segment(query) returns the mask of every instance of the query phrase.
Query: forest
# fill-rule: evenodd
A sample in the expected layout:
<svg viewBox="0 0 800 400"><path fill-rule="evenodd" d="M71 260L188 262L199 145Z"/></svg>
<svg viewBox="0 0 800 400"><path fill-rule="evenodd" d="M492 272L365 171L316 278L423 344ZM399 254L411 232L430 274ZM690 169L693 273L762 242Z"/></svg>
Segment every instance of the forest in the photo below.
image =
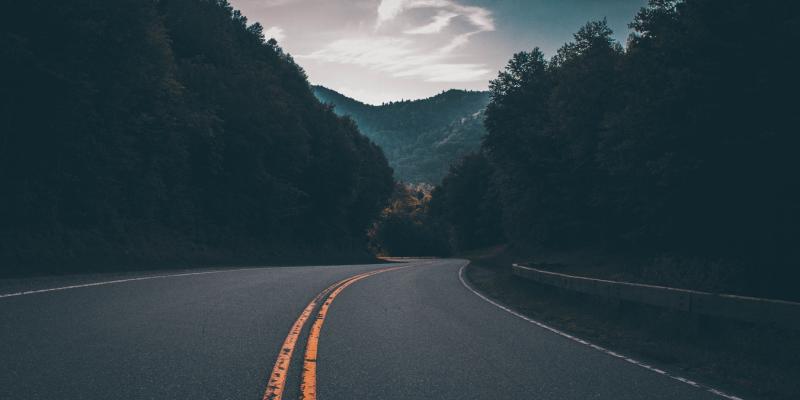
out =
<svg viewBox="0 0 800 400"><path fill-rule="evenodd" d="M626 44L617 43L604 19L581 26L573 38L549 58L537 48L515 54L490 85L489 93L451 90L428 99L368 106L321 87L311 87L302 68L273 40L265 40L261 24L249 22L225 0L94 1L52 2L32 0L9 4L0 24L0 53L4 62L0 100L0 274L7 275L144 266L264 262L325 256L328 261L371 257L367 249L394 255L450 255L503 243L522 251L598 249L604 253L632 255L672 269L691 268L705 279L747 288L746 293L787 295L800 275L800 186L796 102L800 65L792 50L800 35L798 4L776 0L653 0L630 22L631 34ZM411 184L432 183L438 186L396 184L394 177Z"/></svg>
<svg viewBox="0 0 800 400"><path fill-rule="evenodd" d="M352 120L339 117L315 99L303 70L273 40L265 41L261 24L251 24L225 0L97 1L67 1L27 0L6 4L0 27L0 53L3 59L0 147L0 275L171 265L262 262L325 255L327 259L367 259L366 231L393 191L392 171L380 149L358 131Z"/></svg>
<svg viewBox="0 0 800 400"><path fill-rule="evenodd" d="M365 104L322 86L313 86L314 93L323 103L333 105L337 114L351 117L357 124L361 132L382 148L398 180L414 185L422 183L432 185L439 184L451 165L462 157L479 149L482 138L486 132L483 126L484 112L489 100L489 93L480 91L449 90L425 99L390 102L376 106Z"/></svg>
<svg viewBox="0 0 800 400"><path fill-rule="evenodd" d="M746 293L794 297L800 272L800 156L796 104L800 59L790 55L800 36L798 3L772 0L651 0L629 25L633 31L625 47L614 41L605 20L589 22L549 59L537 48L515 54L491 84L491 99L486 112L486 131L480 150L454 165L422 209L425 216L413 215L421 230L448 233L448 244L432 253L458 252L504 242L521 249L553 249L567 251L587 248L672 261L666 268L688 265L697 273L745 289Z"/></svg>

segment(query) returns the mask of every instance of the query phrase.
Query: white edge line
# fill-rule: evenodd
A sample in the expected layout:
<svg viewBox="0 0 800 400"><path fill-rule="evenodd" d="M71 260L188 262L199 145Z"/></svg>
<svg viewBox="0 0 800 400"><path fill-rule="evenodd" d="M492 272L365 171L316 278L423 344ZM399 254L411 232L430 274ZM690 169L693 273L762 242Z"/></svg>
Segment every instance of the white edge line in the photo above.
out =
<svg viewBox="0 0 800 400"><path fill-rule="evenodd" d="M177 277L199 275L211 274L259 269L259 267L252 267L250 268L245 268L218 270L199 272L173 274L151 275L147 276L123 279L104 281L50 288L24 291L10 293L4 294L0 294L0 298L4 298L43 293L73 289L114 284L136 281Z"/></svg>
<svg viewBox="0 0 800 400"><path fill-rule="evenodd" d="M743 400L742 398L732 395L711 387L703 385L693 381L651 366L645 363L625 356L571 335L528 317L507 307L502 305L495 301L480 293L465 281L464 270L470 264L467 261L459 270L459 279L463 286L485 301L517 317L544 329L563 337L629 363L672 379L709 392L718 396L731 400Z"/></svg>
<svg viewBox="0 0 800 400"><path fill-rule="evenodd" d="M136 281L177 277L199 275L211 274L261 269L270 267L249 267L247 268L225 269L218 270L197 272L173 274L150 275L146 276L131 278L72 285L59 287L24 291L0 294L0 299L13 297L50 292L81 288L114 284ZM311 265L307 266L291 266L282 268L296 268L323 267L318 265ZM380 265L382 264L355 264L351 266L359 266Z"/></svg>

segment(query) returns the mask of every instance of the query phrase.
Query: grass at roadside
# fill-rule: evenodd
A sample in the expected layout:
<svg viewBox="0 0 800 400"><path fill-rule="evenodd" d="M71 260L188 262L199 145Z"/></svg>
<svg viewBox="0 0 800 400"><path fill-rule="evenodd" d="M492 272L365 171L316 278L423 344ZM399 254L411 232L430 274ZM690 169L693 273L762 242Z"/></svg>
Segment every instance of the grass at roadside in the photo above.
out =
<svg viewBox="0 0 800 400"><path fill-rule="evenodd" d="M519 259L500 248L489 252L463 255L472 261L466 272L466 277L476 289L524 314L556 328L611 349L643 360L676 373L734 393L747 399L756 398L788 400L800 398L800 332L785 330L661 309L654 307L572 293L524 280L511 274L510 264Z"/></svg>

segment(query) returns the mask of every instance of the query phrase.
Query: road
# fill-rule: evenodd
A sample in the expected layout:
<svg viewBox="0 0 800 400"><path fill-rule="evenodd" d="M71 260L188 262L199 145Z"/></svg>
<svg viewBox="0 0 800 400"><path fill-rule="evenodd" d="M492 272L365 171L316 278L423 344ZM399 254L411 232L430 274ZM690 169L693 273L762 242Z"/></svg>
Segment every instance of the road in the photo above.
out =
<svg viewBox="0 0 800 400"><path fill-rule="evenodd" d="M571 340L510 313L484 300L462 283L459 273L465 260L418 260L402 264L255 268L130 280L125 276L112 283L89 286L91 278L67 289L0 297L0 399L224 399L301 398L301 385L306 398L336 399L718 399L722 397ZM59 287L57 280L48 282L49 287ZM77 284L65 281L63 287Z"/></svg>

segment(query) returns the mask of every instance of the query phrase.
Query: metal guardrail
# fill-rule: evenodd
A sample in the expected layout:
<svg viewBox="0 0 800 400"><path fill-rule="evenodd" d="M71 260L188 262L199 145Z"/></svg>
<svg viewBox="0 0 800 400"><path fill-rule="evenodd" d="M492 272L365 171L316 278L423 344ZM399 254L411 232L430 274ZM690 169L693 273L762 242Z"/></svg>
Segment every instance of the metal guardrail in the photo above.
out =
<svg viewBox="0 0 800 400"><path fill-rule="evenodd" d="M771 324L792 329L800 329L800 303L787 301L723 294L719 294L676 288L582 277L546 271L513 264L512 271L514 275L543 284L581 293L651 305L691 313L758 323Z"/></svg>

